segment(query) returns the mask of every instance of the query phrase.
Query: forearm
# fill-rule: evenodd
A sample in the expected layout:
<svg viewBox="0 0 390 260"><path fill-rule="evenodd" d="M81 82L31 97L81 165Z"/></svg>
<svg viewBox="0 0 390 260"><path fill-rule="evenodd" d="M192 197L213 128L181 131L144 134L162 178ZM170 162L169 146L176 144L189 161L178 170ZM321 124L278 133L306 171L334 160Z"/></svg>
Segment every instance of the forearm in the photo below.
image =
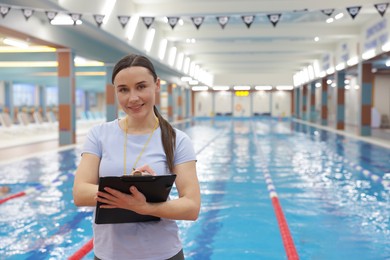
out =
<svg viewBox="0 0 390 260"><path fill-rule="evenodd" d="M96 206L96 201L95 197L98 190L98 185L94 184L86 183L81 183L76 185L75 185L73 189L73 194L74 202L76 206Z"/></svg>
<svg viewBox="0 0 390 260"><path fill-rule="evenodd" d="M163 218L179 220L196 220L198 217L200 209L200 203L194 200L184 197L160 203L148 203L145 209L145 214L159 217Z"/></svg>

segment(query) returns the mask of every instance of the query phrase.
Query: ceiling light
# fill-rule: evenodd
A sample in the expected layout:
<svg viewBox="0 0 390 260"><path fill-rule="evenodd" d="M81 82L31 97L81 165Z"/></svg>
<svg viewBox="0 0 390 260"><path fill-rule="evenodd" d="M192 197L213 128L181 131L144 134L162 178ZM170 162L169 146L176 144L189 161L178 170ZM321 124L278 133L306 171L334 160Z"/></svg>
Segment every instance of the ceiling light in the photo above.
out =
<svg viewBox="0 0 390 260"><path fill-rule="evenodd" d="M335 70L333 67L326 70L327 75L328 73L329 75L334 73L335 71Z"/></svg>
<svg viewBox="0 0 390 260"><path fill-rule="evenodd" d="M335 20L332 18L328 18L326 21L326 23L331 23Z"/></svg>
<svg viewBox="0 0 390 260"><path fill-rule="evenodd" d="M340 13L336 15L335 18L337 20L341 19L344 15L343 13Z"/></svg>
<svg viewBox="0 0 390 260"><path fill-rule="evenodd" d="M343 70L345 68L345 64L343 63L338 63L340 64L336 65L335 69L338 71Z"/></svg>
<svg viewBox="0 0 390 260"><path fill-rule="evenodd" d="M197 85L199 82L196 80L191 80L190 82L189 80L189 85Z"/></svg>
<svg viewBox="0 0 390 260"><path fill-rule="evenodd" d="M27 48L30 46L27 43L27 42L22 41L14 39L9 38L5 38L4 40L3 38L3 43L14 47L23 48Z"/></svg>
<svg viewBox="0 0 390 260"><path fill-rule="evenodd" d="M233 89L236 90L250 90L250 86L234 86Z"/></svg>
<svg viewBox="0 0 390 260"><path fill-rule="evenodd" d="M192 79L192 78L187 76L183 76L182 78L181 76L181 81L188 82L186 81L191 81Z"/></svg>
<svg viewBox="0 0 390 260"><path fill-rule="evenodd" d="M111 14L116 3L116 0L112 0L110 1L105 1L105 4L103 8L102 7L103 12L105 15L102 22L104 24L108 22L106 21L108 21Z"/></svg>
<svg viewBox="0 0 390 260"><path fill-rule="evenodd" d="M356 65L358 62L358 57L356 56L351 58L347 61L347 65L350 66Z"/></svg>
<svg viewBox="0 0 390 260"><path fill-rule="evenodd" d="M272 86L265 85L267 86L255 86L255 89L258 90L272 90Z"/></svg>
<svg viewBox="0 0 390 260"><path fill-rule="evenodd" d="M56 67L58 66L58 62L56 61L0 61L0 67Z"/></svg>
<svg viewBox="0 0 390 260"><path fill-rule="evenodd" d="M184 61L183 72L187 74L189 72L190 62L190 58L188 57L186 57Z"/></svg>
<svg viewBox="0 0 390 260"><path fill-rule="evenodd" d="M315 37L314 40L316 42L320 41L319 40L319 37Z"/></svg>
<svg viewBox="0 0 390 260"><path fill-rule="evenodd" d="M145 52L150 52L151 50L151 49L153 42L155 34L155 30L154 28L150 28L148 31L145 39L144 48L147 51Z"/></svg>
<svg viewBox="0 0 390 260"><path fill-rule="evenodd" d="M208 89L208 87L206 86L194 86L193 88L192 86L192 91L207 91Z"/></svg>
<svg viewBox="0 0 390 260"><path fill-rule="evenodd" d="M390 51L390 42L388 42L381 47L383 49L381 50L385 52Z"/></svg>
<svg viewBox="0 0 390 260"><path fill-rule="evenodd" d="M163 60L165 56L167 45L168 42L167 39L162 39L160 42L158 55L161 61L162 60Z"/></svg>
<svg viewBox="0 0 390 260"><path fill-rule="evenodd" d="M181 51L178 55L176 64L176 68L177 70L181 70L183 66L184 59L184 55Z"/></svg>
<svg viewBox="0 0 390 260"><path fill-rule="evenodd" d="M230 87L228 86L215 86L214 85L213 90L218 91L226 91L230 89Z"/></svg>
<svg viewBox="0 0 390 260"><path fill-rule="evenodd" d="M131 16L128 27L126 33L127 38L130 42L133 38L139 21L139 17L138 15L134 15L132 16Z"/></svg>
<svg viewBox="0 0 390 260"><path fill-rule="evenodd" d="M0 46L0 53L23 53L42 52L56 52L56 48L54 48L46 46L30 46L27 48L23 48L7 46Z"/></svg>
<svg viewBox="0 0 390 260"><path fill-rule="evenodd" d="M372 50L369 50L363 53L362 56L363 59L366 60L373 58L376 54L376 53L375 49L370 49Z"/></svg>
<svg viewBox="0 0 390 260"><path fill-rule="evenodd" d="M293 86L276 86L276 89L279 90L292 90L293 88Z"/></svg>

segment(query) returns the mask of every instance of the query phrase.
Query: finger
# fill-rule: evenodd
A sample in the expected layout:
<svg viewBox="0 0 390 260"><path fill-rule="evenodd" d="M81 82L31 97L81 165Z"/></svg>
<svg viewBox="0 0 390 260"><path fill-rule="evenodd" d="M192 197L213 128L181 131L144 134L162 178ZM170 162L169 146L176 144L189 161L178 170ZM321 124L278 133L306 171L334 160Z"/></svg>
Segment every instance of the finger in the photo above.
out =
<svg viewBox="0 0 390 260"><path fill-rule="evenodd" d="M148 165L144 165L140 167L135 170L138 170L142 172L148 172L150 174L155 176L156 174L156 172Z"/></svg>
<svg viewBox="0 0 390 260"><path fill-rule="evenodd" d="M101 197L97 196L99 197L96 197L96 201L104 204L113 205L114 203L112 200Z"/></svg>
<svg viewBox="0 0 390 260"><path fill-rule="evenodd" d="M129 189L132 196L136 198L140 195L138 194L141 194L135 186L131 186Z"/></svg>
<svg viewBox="0 0 390 260"><path fill-rule="evenodd" d="M109 209L118 208L117 206L111 205L103 204L98 207L103 208Z"/></svg>
<svg viewBox="0 0 390 260"><path fill-rule="evenodd" d="M107 187L104 188L104 189L109 195L105 197L109 197L110 195L116 198L121 198L125 195L123 193L117 190Z"/></svg>

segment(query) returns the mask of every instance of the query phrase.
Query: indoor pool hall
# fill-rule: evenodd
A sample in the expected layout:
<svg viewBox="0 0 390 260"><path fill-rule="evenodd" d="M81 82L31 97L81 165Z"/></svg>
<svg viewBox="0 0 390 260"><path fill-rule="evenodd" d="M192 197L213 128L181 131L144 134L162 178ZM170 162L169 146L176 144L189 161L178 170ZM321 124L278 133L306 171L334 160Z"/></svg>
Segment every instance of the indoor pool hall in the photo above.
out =
<svg viewBox="0 0 390 260"><path fill-rule="evenodd" d="M267 118L240 119L198 120L175 125L191 137L197 156L197 170L201 188L202 206L199 218L196 222L178 221L186 259L294 259L295 255L302 259L388 259L390 255L389 241L390 237L389 215L390 185L389 165L390 149L290 120L283 121ZM93 252L88 251L92 236L92 208L75 208L72 198L72 187L75 169L80 159L80 146L33 155L20 160L1 163L0 174L1 185L9 185L12 193L2 198L0 206L0 254L3 259L68 259L84 249L85 259L93 259ZM170 196L178 196L174 188Z"/></svg>

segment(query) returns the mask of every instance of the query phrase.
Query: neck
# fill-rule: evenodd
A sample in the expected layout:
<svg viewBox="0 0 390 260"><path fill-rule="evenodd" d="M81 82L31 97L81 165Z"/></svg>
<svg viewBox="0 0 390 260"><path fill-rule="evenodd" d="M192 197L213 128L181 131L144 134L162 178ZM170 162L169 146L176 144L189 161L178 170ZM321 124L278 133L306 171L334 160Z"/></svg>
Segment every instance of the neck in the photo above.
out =
<svg viewBox="0 0 390 260"><path fill-rule="evenodd" d="M148 117L148 119L144 120L136 120L132 119L128 116L126 116L124 121L123 128L123 129L129 133L136 133L140 134L145 133L149 133L156 129L158 126L158 119L154 114L153 117Z"/></svg>

